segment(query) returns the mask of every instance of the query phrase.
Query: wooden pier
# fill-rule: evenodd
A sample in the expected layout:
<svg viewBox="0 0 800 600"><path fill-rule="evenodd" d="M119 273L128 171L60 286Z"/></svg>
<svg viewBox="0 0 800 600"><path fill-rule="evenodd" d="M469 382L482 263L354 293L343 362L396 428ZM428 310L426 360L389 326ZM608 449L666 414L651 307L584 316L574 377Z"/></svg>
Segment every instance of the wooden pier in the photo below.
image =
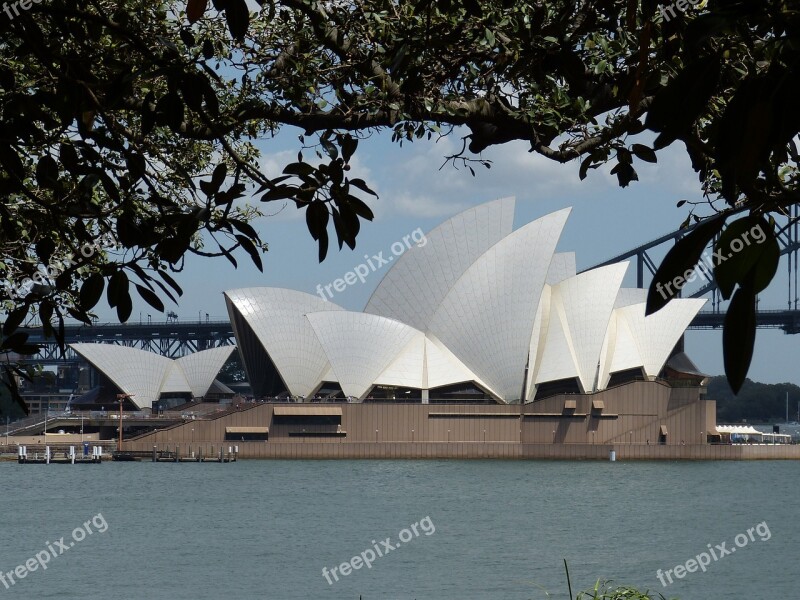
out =
<svg viewBox="0 0 800 600"><path fill-rule="evenodd" d="M70 446L65 449L53 449L49 446L44 446L44 452L39 452L29 453L27 446L18 446L18 464L100 464L103 458L102 447L98 446L92 446L92 454L81 454L77 453L74 446Z"/></svg>
<svg viewBox="0 0 800 600"><path fill-rule="evenodd" d="M157 446L153 446L152 452L148 453L152 462L200 462L229 463L236 462L238 454L238 446L229 446L226 453L224 446L220 446L217 452L213 445L207 455L201 446L196 453L189 448L186 454L182 454L180 445L176 445L172 451L169 446L164 450L159 450Z"/></svg>

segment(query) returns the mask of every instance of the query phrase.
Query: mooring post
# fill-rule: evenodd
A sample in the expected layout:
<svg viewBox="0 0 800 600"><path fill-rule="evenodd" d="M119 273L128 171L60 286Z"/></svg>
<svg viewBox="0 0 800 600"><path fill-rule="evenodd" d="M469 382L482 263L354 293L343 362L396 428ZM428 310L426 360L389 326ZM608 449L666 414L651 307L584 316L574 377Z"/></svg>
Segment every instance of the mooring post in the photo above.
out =
<svg viewBox="0 0 800 600"><path fill-rule="evenodd" d="M155 445L153 446L152 455L152 462L156 462L157 460L157 446Z"/></svg>

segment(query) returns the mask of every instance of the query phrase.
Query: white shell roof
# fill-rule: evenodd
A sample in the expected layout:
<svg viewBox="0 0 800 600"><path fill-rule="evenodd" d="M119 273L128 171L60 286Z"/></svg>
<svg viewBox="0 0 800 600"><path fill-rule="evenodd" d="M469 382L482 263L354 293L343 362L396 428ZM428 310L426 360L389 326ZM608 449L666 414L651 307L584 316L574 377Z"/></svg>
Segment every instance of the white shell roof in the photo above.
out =
<svg viewBox="0 0 800 600"><path fill-rule="evenodd" d="M656 313L645 317L646 303L631 304L614 310L615 318L613 327L609 327L608 351L613 353L608 370L604 375L604 386L611 373L641 366L649 377L657 376L668 359L671 352L689 324L705 303L705 299L674 299Z"/></svg>
<svg viewBox="0 0 800 600"><path fill-rule="evenodd" d="M236 346L222 346L201 351L176 359L176 363L181 369L191 388L193 396L198 397L205 395L219 372L235 350Z"/></svg>
<svg viewBox="0 0 800 600"><path fill-rule="evenodd" d="M190 393L195 397L204 396L227 359L236 347L226 346L203 351L174 360L151 352L129 347L109 344L85 343L69 344L74 350L110 379L124 393L132 395L131 401L141 409L151 408L163 393Z"/></svg>
<svg viewBox="0 0 800 600"><path fill-rule="evenodd" d="M546 281L547 285L554 285L576 275L576 258L574 252L554 253L551 261Z"/></svg>
<svg viewBox="0 0 800 600"><path fill-rule="evenodd" d="M310 322L304 317L307 313L327 311L343 311L342 307L313 295L283 288L243 288L225 292L226 300L247 322L275 365L291 394L306 396L312 393L329 369L328 359L314 332Z"/></svg>
<svg viewBox="0 0 800 600"><path fill-rule="evenodd" d="M345 311L323 311L305 315L329 359L334 373L345 395L363 399L376 380L415 338L423 340L423 333L399 321L365 313Z"/></svg>
<svg viewBox="0 0 800 600"><path fill-rule="evenodd" d="M570 339L568 326L563 309L558 299L557 291L553 290L553 297L545 340L542 350L542 359L535 376L535 383L538 384L546 382L579 377L574 348Z"/></svg>
<svg viewBox="0 0 800 600"><path fill-rule="evenodd" d="M434 388L469 381L475 381L490 392L494 393L492 389L481 380L476 374L471 371L439 340L433 334L428 334L426 338L426 344L427 388Z"/></svg>
<svg viewBox="0 0 800 600"><path fill-rule="evenodd" d="M172 363L160 385L159 394L168 393L181 393L192 392L191 386L188 381L179 365L174 360Z"/></svg>
<svg viewBox="0 0 800 600"><path fill-rule="evenodd" d="M396 386L422 389L427 387L426 379L426 342L424 334L420 331L389 365L375 380L375 384Z"/></svg>
<svg viewBox="0 0 800 600"><path fill-rule="evenodd" d="M427 331L437 308L455 283L472 264L491 247L512 232L515 198L503 198L474 207L455 216L428 233L423 246L413 246L396 259L368 301L364 312L375 314L398 320L422 331Z"/></svg>
<svg viewBox="0 0 800 600"><path fill-rule="evenodd" d="M554 291L558 298L559 306L559 314L563 314L566 319L570 347L584 391L592 391L595 386L599 359L613 308L628 265L627 261L589 271L568 279L555 286Z"/></svg>
<svg viewBox="0 0 800 600"><path fill-rule="evenodd" d="M540 298L555 247L571 209L563 209L540 218L511 233L479 257L452 287L436 311L430 325L430 330L474 372L505 400L518 399L522 391L525 366L530 345L537 304Z"/></svg>
<svg viewBox="0 0 800 600"><path fill-rule="evenodd" d="M576 275L574 252L554 253L570 209L549 214L512 232L514 200L508 197L473 208L455 216L430 232L421 246L412 247L394 261L362 313L344 311L341 307L309 294L272 288L250 288L226 292L230 312L240 314L253 330L293 395L309 395L323 380L338 381L346 395L363 398L374 384L430 389L472 380L503 402L519 399L528 361L527 401L533 398L538 384L576 377L585 391L605 388L611 373L641 367L650 376L658 374L680 336L704 301L676 299L654 316L643 318L647 290L620 289L627 263L611 265Z"/></svg>
<svg viewBox="0 0 800 600"><path fill-rule="evenodd" d="M618 292L614 307L615 308L620 308L634 304L646 302L648 293L648 289L630 288L620 288Z"/></svg>
<svg viewBox="0 0 800 600"><path fill-rule="evenodd" d="M161 393L163 383L167 381L174 364L172 359L149 352L128 347L109 344L89 343L78 343L69 345L111 380L123 393L134 395L130 400L141 409L152 407L153 402L157 401ZM178 377L177 382L171 378L169 382L174 391L191 391L184 377L182 383ZM179 390L173 389L181 386L181 382L184 388Z"/></svg>

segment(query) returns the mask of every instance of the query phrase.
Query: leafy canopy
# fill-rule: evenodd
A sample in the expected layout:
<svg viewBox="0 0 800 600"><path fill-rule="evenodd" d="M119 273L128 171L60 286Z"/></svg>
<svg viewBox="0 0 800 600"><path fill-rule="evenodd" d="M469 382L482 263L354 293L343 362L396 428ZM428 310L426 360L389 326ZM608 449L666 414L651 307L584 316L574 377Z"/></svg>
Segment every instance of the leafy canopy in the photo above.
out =
<svg viewBox="0 0 800 600"><path fill-rule="evenodd" d="M490 146L522 139L532 151L557 162L579 161L578 177L609 163L623 188L636 180L640 162L656 162L660 149L681 143L691 159L705 202L691 205L689 217L709 224L689 229L656 274L648 308L652 313L670 299L655 295L655 284L669 282L695 264L702 249L741 214L747 225L763 224L768 243L750 246L717 278L730 304L724 344L727 375L736 390L744 379L753 348L755 296L772 279L777 261L774 214L784 214L799 201L796 140L800 117L792 103L800 91L797 5L787 0L710 1L671 13L651 0L600 0L596 2L485 0L260 0L258 8L241 0L90 0L80 3L46 0L25 10L14 4L0 14L0 266L5 284L0 294L6 313L0 351L30 352L26 335L18 329L34 313L57 338L66 315L88 323L103 294L123 322L131 315L133 290L156 309L182 293L174 277L188 254L226 257L235 267L241 251L259 267L266 245L249 222L261 212L244 202L293 201L304 213L321 261L327 254L330 235L353 249L363 220L373 219L368 203L374 192L349 167L360 138L385 130L399 143L466 132L463 149L446 160L469 167L489 164L480 153ZM288 126L298 133L298 158L285 165L282 176L270 178L259 167L255 140L267 141ZM92 252L80 251L100 238L107 241Z"/></svg>

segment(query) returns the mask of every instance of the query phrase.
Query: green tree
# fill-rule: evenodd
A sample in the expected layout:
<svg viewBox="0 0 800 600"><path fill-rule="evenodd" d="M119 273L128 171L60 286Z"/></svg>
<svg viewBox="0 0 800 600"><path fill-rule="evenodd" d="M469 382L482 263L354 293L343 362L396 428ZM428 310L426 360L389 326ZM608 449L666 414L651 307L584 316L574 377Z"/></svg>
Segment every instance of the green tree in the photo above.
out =
<svg viewBox="0 0 800 600"><path fill-rule="evenodd" d="M354 247L363 220L372 220L369 184L350 172L349 162L362 137L385 130L400 144L437 136L465 134L462 151L446 158L459 166L491 166L480 154L490 146L523 139L533 152L558 162L579 161L577 177L609 162L622 187L636 180L639 162L656 162L658 151L673 143L684 144L707 202L691 207L686 225L699 220L663 262L651 290L648 311L657 310L674 295L658 296L654 284L671 282L697 262L703 247L717 235L722 248L748 227L762 226L768 241L751 246L715 270L718 284L730 304L724 342L726 372L735 391L742 385L753 352L755 296L772 279L777 263L776 231L769 217L798 202L796 138L800 116L791 103L798 93L798 13L794 2L775 0L712 1L668 14L652 0L602 0L595 2L483 0L259 0L260 10L251 13L245 0L88 0L80 4L59 0L31 3L9 3L0 14L0 234L4 285L0 298L7 313L0 351L31 351L18 328L34 312L57 338L65 315L87 322L103 294L123 322L130 316L132 290L157 309L182 292L174 277L187 253L225 257L235 265L242 250L258 265L266 245L249 223L258 211L242 202L246 196L265 202L290 200L305 211L308 227L324 260L331 232L339 246ZM268 140L286 126L299 132L298 156L274 179L259 171L254 140ZM658 133L652 148L636 137ZM109 242L88 252L100 237Z"/></svg>

